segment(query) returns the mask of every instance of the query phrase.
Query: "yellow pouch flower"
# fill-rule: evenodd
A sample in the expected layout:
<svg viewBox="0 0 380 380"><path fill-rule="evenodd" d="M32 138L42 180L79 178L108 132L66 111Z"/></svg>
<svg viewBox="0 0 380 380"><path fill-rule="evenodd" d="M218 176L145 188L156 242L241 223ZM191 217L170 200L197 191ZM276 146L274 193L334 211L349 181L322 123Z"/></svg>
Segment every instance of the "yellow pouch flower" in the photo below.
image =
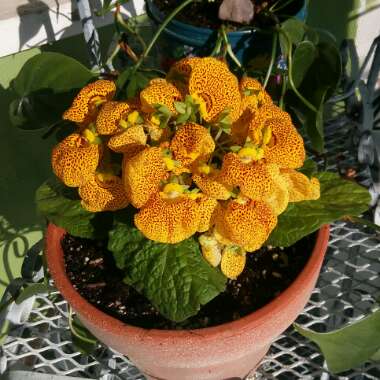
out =
<svg viewBox="0 0 380 380"><path fill-rule="evenodd" d="M174 104L175 101L182 101L182 95L180 91L171 83L163 79L155 79L150 81L150 84L145 89L141 91L140 95L141 107L142 111L148 113L153 113L155 110L154 106L158 104L166 106L174 116L177 114Z"/></svg>
<svg viewBox="0 0 380 380"><path fill-rule="evenodd" d="M308 200L316 200L320 198L320 184L318 178L313 178L309 179L308 177L301 173L291 169L281 169L281 175L284 179L288 188L289 196L289 202L296 202Z"/></svg>
<svg viewBox="0 0 380 380"><path fill-rule="evenodd" d="M112 135L120 130L120 120L126 117L128 113L132 112L131 106L126 102L111 101L104 104L101 108L98 114L96 121L96 129L98 134L103 135Z"/></svg>
<svg viewBox="0 0 380 380"><path fill-rule="evenodd" d="M60 142L60 143L53 148L51 160L53 171L58 178L67 186L72 187L77 187L82 185L89 181L95 173L101 156L102 149L102 145L89 143L84 137L77 133L73 133Z"/></svg>
<svg viewBox="0 0 380 380"><path fill-rule="evenodd" d="M203 159L207 160L209 156L215 149L215 144L213 138L205 127L194 123L187 123L182 126L175 134L171 142L170 148L174 154L175 159L181 162L186 167L196 160Z"/></svg>
<svg viewBox="0 0 380 380"><path fill-rule="evenodd" d="M260 82L255 79L250 77L244 76L239 83L239 87L242 98L242 110L249 106L256 109L264 105L271 104L273 103L271 98L267 92L265 91Z"/></svg>
<svg viewBox="0 0 380 380"><path fill-rule="evenodd" d="M122 171L123 173L123 180L126 191L132 205L137 208L141 208L149 199L153 195L159 192L161 181L167 177L167 172L162 157L162 152L160 148L156 147L148 147L131 158L129 157L124 158Z"/></svg>
<svg viewBox="0 0 380 380"><path fill-rule="evenodd" d="M217 215L215 228L217 233L227 240L249 252L259 249L265 242L277 223L277 218L270 207L265 202L248 200L245 203L234 200L230 200Z"/></svg>
<svg viewBox="0 0 380 380"><path fill-rule="evenodd" d="M197 231L202 232L208 231L215 223L215 219L217 211L218 206L218 202L216 199L206 196L202 194L197 200L199 206L200 220L199 225Z"/></svg>
<svg viewBox="0 0 380 380"><path fill-rule="evenodd" d="M246 261L246 252L240 248L235 246L226 246L223 250L221 261L221 271L227 278L232 279L236 279L243 271L245 267Z"/></svg>
<svg viewBox="0 0 380 380"><path fill-rule="evenodd" d="M119 133L111 137L108 142L108 147L112 150L118 153L124 153L131 157L133 152L136 152L142 149L145 145L147 141L147 137L142 126L140 125L134 125Z"/></svg>
<svg viewBox="0 0 380 380"><path fill-rule="evenodd" d="M185 196L182 196L171 199L163 198L159 194L155 194L135 216L135 225L147 238L158 242L174 244L186 239L193 235L198 229L200 221L200 213L198 204L194 201Z"/></svg>
<svg viewBox="0 0 380 380"><path fill-rule="evenodd" d="M83 185L79 187L79 195L82 199L81 204L87 210L92 212L113 211L125 208L128 204L128 199L121 178L111 175L95 174L90 180Z"/></svg>
<svg viewBox="0 0 380 380"><path fill-rule="evenodd" d="M192 68L191 73L189 78L188 91L190 95L194 94L198 97L202 98L206 105L207 112L203 119L208 122L217 122L221 113L228 109L230 110L229 114L231 122L237 120L240 115L241 99L238 83L236 76L232 74L225 63L215 58L210 57L206 57L197 62Z"/></svg>
<svg viewBox="0 0 380 380"><path fill-rule="evenodd" d="M69 120L79 124L88 123L96 117L98 110L96 106L112 99L116 91L116 86L113 81L105 80L97 80L81 89L74 99L70 108L64 112L63 117L64 120Z"/></svg>

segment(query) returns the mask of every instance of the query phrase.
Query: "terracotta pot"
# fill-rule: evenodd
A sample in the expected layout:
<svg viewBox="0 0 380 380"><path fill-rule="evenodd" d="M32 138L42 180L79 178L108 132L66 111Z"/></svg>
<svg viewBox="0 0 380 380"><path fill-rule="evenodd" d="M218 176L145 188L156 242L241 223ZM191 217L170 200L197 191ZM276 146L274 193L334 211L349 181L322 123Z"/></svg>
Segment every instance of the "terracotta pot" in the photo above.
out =
<svg viewBox="0 0 380 380"><path fill-rule="evenodd" d="M267 305L247 316L235 321L214 327L192 330L150 330L128 325L100 311L85 300L73 287L65 272L64 259L60 241L66 231L50 224L47 231L46 251L48 266L56 286L78 315L83 324L103 343L126 355L151 379L184 380L215 380L243 378L258 365L272 343L296 318L307 302L315 285L328 244L329 234L329 226L325 226L320 229L312 255L301 273L289 287Z"/></svg>

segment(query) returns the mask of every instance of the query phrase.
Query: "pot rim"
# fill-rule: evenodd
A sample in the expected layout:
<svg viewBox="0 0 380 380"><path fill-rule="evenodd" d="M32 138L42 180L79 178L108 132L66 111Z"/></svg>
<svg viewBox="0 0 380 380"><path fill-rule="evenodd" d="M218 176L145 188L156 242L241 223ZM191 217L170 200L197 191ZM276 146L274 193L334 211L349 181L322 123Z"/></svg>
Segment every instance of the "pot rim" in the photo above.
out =
<svg viewBox="0 0 380 380"><path fill-rule="evenodd" d="M151 338L170 339L174 337L177 339L188 340L211 338L222 333L224 334L235 335L247 329L251 329L261 325L277 310L281 309L293 299L315 271L319 269L327 249L330 232L330 225L323 225L318 232L314 248L310 257L304 268L290 285L273 300L259 309L237 320L215 326L197 329L187 330L170 330L148 329L127 324L113 317L98 309L81 296L73 286L66 274L64 260L63 251L61 247L61 239L66 231L62 228L50 223L47 228L45 251L48 267L56 287L67 301L79 315L83 315L95 325L100 325L108 331L117 334L140 336Z"/></svg>

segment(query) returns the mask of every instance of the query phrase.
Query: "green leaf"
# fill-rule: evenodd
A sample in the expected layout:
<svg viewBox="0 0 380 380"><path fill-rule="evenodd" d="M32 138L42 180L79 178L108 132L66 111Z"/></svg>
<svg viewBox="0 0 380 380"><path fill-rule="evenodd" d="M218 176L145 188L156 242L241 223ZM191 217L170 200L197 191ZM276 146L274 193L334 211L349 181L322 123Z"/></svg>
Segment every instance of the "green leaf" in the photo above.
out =
<svg viewBox="0 0 380 380"><path fill-rule="evenodd" d="M312 64L315 59L317 54L317 50L313 43L309 41L302 41L296 48L294 52L293 58L292 75L294 84L298 88L302 82L308 70Z"/></svg>
<svg viewBox="0 0 380 380"><path fill-rule="evenodd" d="M236 153L241 149L243 148L240 146L235 145L237 146L232 146L229 148L232 152Z"/></svg>
<svg viewBox="0 0 380 380"><path fill-rule="evenodd" d="M184 123L189 119L190 115L186 114L182 114L178 116L176 120L176 124L182 124Z"/></svg>
<svg viewBox="0 0 380 380"><path fill-rule="evenodd" d="M108 248L113 254L116 264L120 269L124 269L128 263L127 262L130 255L136 254L140 251L143 250L147 240L138 229L134 227L132 220L127 223L129 224L121 223L117 223L115 227L109 232L109 237Z"/></svg>
<svg viewBox="0 0 380 380"><path fill-rule="evenodd" d="M380 309L369 316L335 331L324 333L318 333L302 328L298 325L295 325L295 328L299 333L315 342L320 348L326 360L329 370L335 374L357 367L374 357L376 358L380 349Z"/></svg>
<svg viewBox="0 0 380 380"><path fill-rule="evenodd" d="M290 204L284 213L279 216L277 225L266 243L273 246L290 246L302 238L319 229L322 225L327 224L346 216L358 216L368 209L370 201L370 196L368 190L354 182L342 179L335 173L324 172L314 175L319 179L321 186L321 196L318 200L298 202Z"/></svg>
<svg viewBox="0 0 380 380"><path fill-rule="evenodd" d="M132 76L134 77L131 77L127 85L126 90L126 95L128 99L134 98L137 95L138 91L138 84L136 76Z"/></svg>
<svg viewBox="0 0 380 380"><path fill-rule="evenodd" d="M316 174L317 170L317 166L314 160L310 158L307 158L304 163L303 167L297 170L302 173L308 177L309 178L310 178Z"/></svg>
<svg viewBox="0 0 380 380"><path fill-rule="evenodd" d="M153 106L156 110L157 112L166 117L170 117L172 114L168 107L166 105L160 104L154 104Z"/></svg>
<svg viewBox="0 0 380 380"><path fill-rule="evenodd" d="M128 67L119 75L116 81L116 85L119 90L121 90L125 85L129 79L132 73L132 67Z"/></svg>
<svg viewBox="0 0 380 380"><path fill-rule="evenodd" d="M108 248L113 252L119 267L123 267L125 274L124 281L141 293L159 310L162 315L173 321L180 322L197 313L202 305L207 303L225 289L226 279L219 270L211 267L203 258L196 240L191 238L176 244L161 244L147 239L135 228L128 224L119 224L110 232Z"/></svg>
<svg viewBox="0 0 380 380"><path fill-rule="evenodd" d="M70 327L71 335L73 343L79 351L83 353L88 355L93 353L97 347L98 341L86 328L76 316L70 315L70 324L69 322Z"/></svg>
<svg viewBox="0 0 380 380"><path fill-rule="evenodd" d="M295 45L301 42L305 33L305 24L299 20L294 18L290 18L281 24L281 28L287 33L290 39L291 43ZM288 55L288 45L285 37L280 32L280 44L282 53L286 56Z"/></svg>
<svg viewBox="0 0 380 380"><path fill-rule="evenodd" d="M22 129L33 130L52 126L60 121L63 113L70 105L74 96L78 91L81 88L94 78L94 74L79 62L74 59L58 53L47 52L34 56L25 63L17 77L11 82L11 87L18 96L10 105L9 112L9 116L12 124Z"/></svg>
<svg viewBox="0 0 380 380"><path fill-rule="evenodd" d="M38 211L51 222L63 228L72 235L80 237L97 239L102 237L107 234L112 222L112 213L92 213L82 208L81 204L76 191L72 188L68 188L56 179L52 179L47 181L38 188L36 194L36 202Z"/></svg>
<svg viewBox="0 0 380 380"><path fill-rule="evenodd" d="M81 88L94 78L94 74L79 62L72 58L59 53L49 52L45 52L31 58L26 62L17 76L12 82L12 87L20 97L25 96L37 91L45 89L52 90L53 93L62 93Z"/></svg>
<svg viewBox="0 0 380 380"><path fill-rule="evenodd" d="M48 293L55 290L55 288L47 284L43 283L32 283L34 284L29 284L25 286L25 287L20 293L16 299L16 304L20 304L21 303L27 299L35 295L44 293Z"/></svg>
<svg viewBox="0 0 380 380"><path fill-rule="evenodd" d="M178 113L183 114L186 112L186 103L182 102L179 102L178 101L174 102L174 104L175 108Z"/></svg>
<svg viewBox="0 0 380 380"><path fill-rule="evenodd" d="M317 31L309 26L307 26L306 32L306 36L307 40L311 42L315 45L317 45L320 41L319 35Z"/></svg>
<svg viewBox="0 0 380 380"><path fill-rule="evenodd" d="M56 126L60 124L69 124L69 122L62 120L62 114L70 105L74 96L76 91L59 94L55 94L50 90L42 90L13 100L9 107L9 119L13 125L19 128L27 130L36 130L49 127Z"/></svg>
<svg viewBox="0 0 380 380"><path fill-rule="evenodd" d="M311 110L290 90L286 95L285 104L295 112L301 123L305 128L314 149L320 152L324 151L323 113L324 103L334 92L339 82L341 74L341 60L339 52L335 45L325 42L321 42L316 47L316 57L305 74L299 88L299 92L319 111L316 113Z"/></svg>
<svg viewBox="0 0 380 380"><path fill-rule="evenodd" d="M135 76L136 78L137 84L137 88L138 86L139 91L143 89L148 85L150 80L147 76L140 72L136 72Z"/></svg>

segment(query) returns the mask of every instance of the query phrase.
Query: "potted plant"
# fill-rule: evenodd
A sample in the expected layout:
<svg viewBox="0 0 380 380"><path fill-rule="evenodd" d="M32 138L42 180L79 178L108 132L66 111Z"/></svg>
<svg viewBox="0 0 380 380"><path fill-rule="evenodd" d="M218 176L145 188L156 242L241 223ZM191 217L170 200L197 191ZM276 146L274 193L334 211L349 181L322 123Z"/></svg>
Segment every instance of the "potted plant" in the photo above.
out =
<svg viewBox="0 0 380 380"><path fill-rule="evenodd" d="M328 229L325 224L347 215L358 215L366 209L369 199L367 190L332 173L318 173L311 160L306 160L303 140L287 113L277 107L258 81L249 77L237 78L222 60L207 57L187 59L177 62L164 78L153 79L129 99L108 79L93 80L79 91L62 117L76 129L54 147L51 160L54 173L59 180L51 180L39 187L36 197L38 208L50 223L46 238L46 259L53 280L85 326L100 340L127 355L150 377L170 379L243 377L258 364L274 339L294 320L305 304L315 284L327 245ZM37 59L56 59L51 53ZM317 237L304 238L320 228Z"/></svg>
<svg viewBox="0 0 380 380"><path fill-rule="evenodd" d="M236 0L198 1L188 0L181 3L184 10L176 14L175 18L165 27L161 53L163 57L163 61L177 59L190 54L197 55L208 55L212 53L212 46L217 45L218 36L228 40L231 46L231 54L236 55L237 59L246 64L255 56L270 56L272 44L272 29L274 24L284 22L292 17L296 17L300 22L305 22L306 16L307 2L302 0L290 1L264 1ZM157 25L162 25L166 17L177 8L179 1L146 0L147 13Z"/></svg>
<svg viewBox="0 0 380 380"><path fill-rule="evenodd" d="M63 122L54 124L47 134L58 132L59 138L52 152L51 162L55 177L41 186L36 193L37 207L49 222L46 238L46 260L54 282L82 322L99 340L129 356L149 378L172 379L222 379L244 376L258 365L273 340L292 323L304 306L316 282L326 249L328 238L328 223L346 216L358 216L368 208L369 195L366 189L333 173L319 172L311 159L307 159L303 140L289 114L282 109L287 98L282 95L276 103L259 81L246 75L235 75L221 57L190 58L176 62L164 77L158 78L143 65L158 36L158 32L134 65L118 75L93 73L71 58L54 53L44 53L30 59L12 85L19 97L9 108L15 124L31 127L26 121L37 113L45 126L49 124L52 107L46 107L51 102L62 116ZM20 283L8 303L44 289L48 282L38 279L31 290L28 281ZM330 91L329 87L315 87L319 92ZM299 72L290 64L289 70L295 75Z"/></svg>

